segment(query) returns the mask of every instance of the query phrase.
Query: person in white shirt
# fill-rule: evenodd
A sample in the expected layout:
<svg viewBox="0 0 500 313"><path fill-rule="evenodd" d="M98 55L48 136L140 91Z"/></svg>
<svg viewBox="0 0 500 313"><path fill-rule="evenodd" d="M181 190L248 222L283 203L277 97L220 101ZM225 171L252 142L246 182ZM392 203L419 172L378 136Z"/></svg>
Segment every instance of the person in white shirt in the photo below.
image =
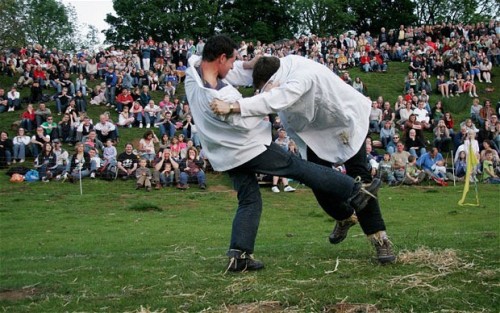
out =
<svg viewBox="0 0 500 313"><path fill-rule="evenodd" d="M96 131L98 139L102 142L106 142L108 138L109 139L116 140L116 126L112 123L108 121L108 116L105 114L101 114L99 123L95 124L94 129Z"/></svg>
<svg viewBox="0 0 500 313"><path fill-rule="evenodd" d="M413 111L414 112L412 113L416 115L416 121L421 123L421 124L425 129L429 129L431 126L430 121L430 117L429 113L425 108L425 102L421 100L419 100L417 106Z"/></svg>
<svg viewBox="0 0 500 313"><path fill-rule="evenodd" d="M31 141L31 138L25 134L25 129L23 128L19 128L18 131L17 135L13 138L13 163L16 163L19 159L19 163L23 163L25 161L26 155L26 149L28 148Z"/></svg>
<svg viewBox="0 0 500 313"><path fill-rule="evenodd" d="M8 105L8 112L13 112L11 111L19 110L21 107L20 98L20 94L17 90L17 86L13 86L7 95Z"/></svg>
<svg viewBox="0 0 500 313"><path fill-rule="evenodd" d="M146 128L150 128L152 124L153 125L160 119L161 109L158 105L155 104L154 100L150 100L147 106L144 107L144 115L146 123Z"/></svg>
<svg viewBox="0 0 500 313"><path fill-rule="evenodd" d="M310 161L327 166L337 163L344 163L347 174L353 177L359 177L365 182L379 183L379 179L372 179L367 160L366 150L364 144L369 125L370 101L322 65L299 56L290 55L280 59L273 57L262 57L255 64L253 75L254 87L264 92L249 98L240 99L232 103L216 99L212 100L212 110L227 117L249 118L262 116L273 113L278 113L284 126L291 137L305 153ZM377 258L380 263L391 263L395 260L377 199L370 199L365 209L355 208L357 217L364 232L371 240L377 252ZM324 210L338 222L329 237L331 243L338 244L346 238L348 229L357 222L354 216L354 209L343 205L343 201L334 194L312 189L316 197ZM232 112L240 114L227 114ZM227 108L232 106L232 110Z"/></svg>
<svg viewBox="0 0 500 313"><path fill-rule="evenodd" d="M263 119L263 115L244 117L235 114L219 115L212 113L210 103L215 97L231 102L242 100L242 94L232 85L241 86L252 85L252 69L257 58L249 62L235 62L238 47L234 41L223 35L217 35L209 39L205 45L202 58L195 55L190 58L185 85L188 100L192 114L197 126L203 148L211 164L216 171L227 171L238 193L238 208L233 223L230 245L227 255L230 259L227 270L237 272L262 269L265 264L253 258L254 247L262 209L262 201L256 173L288 177L301 181L315 191L330 195L348 207L363 208L373 195L354 179L331 168L308 162L288 153L271 140L271 124ZM228 113L234 108L229 104Z"/></svg>

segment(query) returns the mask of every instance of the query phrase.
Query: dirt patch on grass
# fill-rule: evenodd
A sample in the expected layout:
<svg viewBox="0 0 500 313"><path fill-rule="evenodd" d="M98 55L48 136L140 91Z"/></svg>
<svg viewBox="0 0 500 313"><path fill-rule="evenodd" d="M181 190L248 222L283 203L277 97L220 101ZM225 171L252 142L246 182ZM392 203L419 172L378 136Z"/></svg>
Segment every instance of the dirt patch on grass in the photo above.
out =
<svg viewBox="0 0 500 313"><path fill-rule="evenodd" d="M0 301L5 301L3 300L12 301L16 301L25 299L30 298L35 295L41 292L40 291L40 290L36 288L24 288L15 290L10 289L0 290Z"/></svg>
<svg viewBox="0 0 500 313"><path fill-rule="evenodd" d="M252 303L245 304L231 305L227 305L218 312L233 313L247 312L250 313L258 313L281 312L296 312L298 311L289 310L281 305L278 301L261 301Z"/></svg>
<svg viewBox="0 0 500 313"><path fill-rule="evenodd" d="M342 302L334 305L330 307L325 307L322 312L331 313L378 313L379 311L376 307L375 305L370 304L352 303L348 303Z"/></svg>

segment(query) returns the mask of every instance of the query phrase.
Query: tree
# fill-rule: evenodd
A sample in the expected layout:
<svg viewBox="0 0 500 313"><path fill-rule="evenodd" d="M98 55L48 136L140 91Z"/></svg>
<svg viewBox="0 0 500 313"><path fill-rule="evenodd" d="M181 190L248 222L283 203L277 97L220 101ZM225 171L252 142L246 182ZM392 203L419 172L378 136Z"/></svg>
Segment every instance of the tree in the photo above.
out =
<svg viewBox="0 0 500 313"><path fill-rule="evenodd" d="M22 1L14 0L3 0L3 2L0 6L0 50L11 49L9 48L25 46L26 44L25 32L23 28L24 22L22 14L18 14L23 11Z"/></svg>
<svg viewBox="0 0 500 313"><path fill-rule="evenodd" d="M45 47L58 47L67 50L73 50L76 48L75 35L76 15L73 7L64 5L56 0L22 0L25 10L26 19L23 26L27 42L34 43L38 43Z"/></svg>
<svg viewBox="0 0 500 313"><path fill-rule="evenodd" d="M498 17L500 12L500 3L496 0L442 0L414 0L416 7L416 13L419 23L424 24L435 24L439 22L448 22L455 23L459 22L468 23L472 23Z"/></svg>

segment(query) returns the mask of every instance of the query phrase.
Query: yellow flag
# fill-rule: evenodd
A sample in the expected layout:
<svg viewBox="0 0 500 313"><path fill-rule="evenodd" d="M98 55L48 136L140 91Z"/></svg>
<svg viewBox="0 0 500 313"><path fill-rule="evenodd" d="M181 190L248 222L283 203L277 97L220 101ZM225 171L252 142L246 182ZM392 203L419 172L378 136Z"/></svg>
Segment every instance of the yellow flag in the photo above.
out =
<svg viewBox="0 0 500 313"><path fill-rule="evenodd" d="M469 186L473 169L478 165L478 161L475 153L472 148L472 139L469 143L468 148L467 160L466 163L467 163L465 179L465 183L463 191L462 197L458 203L458 205L462 206L466 205L473 206L479 206L479 201L477 189L477 184L475 190L476 199L476 203L464 203L467 194L469 190Z"/></svg>

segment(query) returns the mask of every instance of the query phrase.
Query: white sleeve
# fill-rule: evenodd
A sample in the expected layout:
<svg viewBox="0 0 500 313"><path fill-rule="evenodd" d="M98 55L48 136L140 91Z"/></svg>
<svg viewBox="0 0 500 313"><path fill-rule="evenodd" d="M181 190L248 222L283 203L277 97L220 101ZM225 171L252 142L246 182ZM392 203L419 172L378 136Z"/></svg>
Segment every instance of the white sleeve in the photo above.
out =
<svg viewBox="0 0 500 313"><path fill-rule="evenodd" d="M229 83L234 86L249 86L253 84L253 80L252 76L253 72L253 69L244 69L243 66L244 61L235 61L233 65L233 70L229 71L225 78L225 80Z"/></svg>

